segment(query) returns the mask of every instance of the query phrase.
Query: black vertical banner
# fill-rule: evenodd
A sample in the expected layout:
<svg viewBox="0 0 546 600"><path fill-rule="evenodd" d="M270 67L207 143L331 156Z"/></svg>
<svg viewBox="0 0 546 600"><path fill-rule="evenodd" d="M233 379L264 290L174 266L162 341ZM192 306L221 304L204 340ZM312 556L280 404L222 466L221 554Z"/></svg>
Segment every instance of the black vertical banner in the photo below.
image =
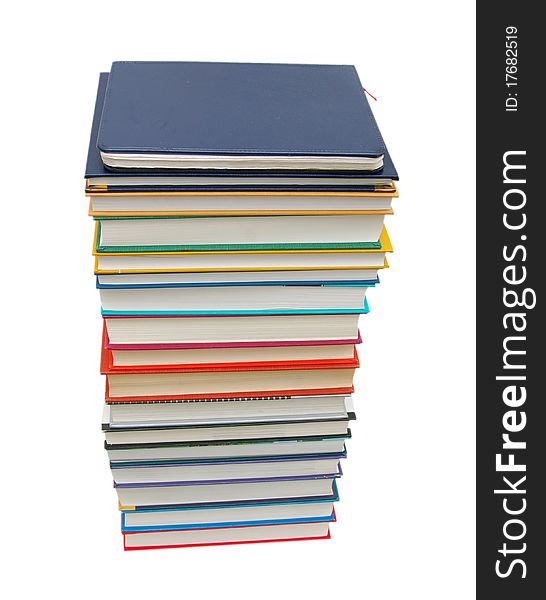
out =
<svg viewBox="0 0 546 600"><path fill-rule="evenodd" d="M546 326L544 316L546 265L546 124L543 94L546 56L543 41L546 36L539 13L542 3L481 0L477 11L477 599L522 600L544 597L546 586L546 467Z"/></svg>

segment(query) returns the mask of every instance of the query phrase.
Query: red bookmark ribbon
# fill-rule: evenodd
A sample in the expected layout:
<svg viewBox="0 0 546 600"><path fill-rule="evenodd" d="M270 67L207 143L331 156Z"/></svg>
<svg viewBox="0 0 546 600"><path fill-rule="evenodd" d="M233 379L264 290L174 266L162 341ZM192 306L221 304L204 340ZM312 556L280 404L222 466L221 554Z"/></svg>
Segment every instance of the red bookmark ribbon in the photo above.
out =
<svg viewBox="0 0 546 600"><path fill-rule="evenodd" d="M373 95L367 90L365 89L367 88L363 88L363 91L370 96L373 100L377 101L377 98Z"/></svg>

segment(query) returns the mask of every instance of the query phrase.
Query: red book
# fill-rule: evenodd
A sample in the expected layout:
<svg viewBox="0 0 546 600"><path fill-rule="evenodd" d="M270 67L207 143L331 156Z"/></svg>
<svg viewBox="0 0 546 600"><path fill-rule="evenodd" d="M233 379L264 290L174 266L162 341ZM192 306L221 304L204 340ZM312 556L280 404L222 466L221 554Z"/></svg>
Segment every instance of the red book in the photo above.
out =
<svg viewBox="0 0 546 600"><path fill-rule="evenodd" d="M298 541L330 538L329 522L309 522L294 524L269 524L257 526L249 525L179 531L129 532L124 534L124 550L141 550L235 544L286 541Z"/></svg>

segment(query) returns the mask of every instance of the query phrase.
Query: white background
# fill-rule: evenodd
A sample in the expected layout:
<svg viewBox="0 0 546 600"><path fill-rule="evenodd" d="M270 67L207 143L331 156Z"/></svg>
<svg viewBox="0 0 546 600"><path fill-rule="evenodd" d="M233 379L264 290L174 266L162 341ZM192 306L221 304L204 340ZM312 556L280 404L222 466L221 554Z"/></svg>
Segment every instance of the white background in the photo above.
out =
<svg viewBox="0 0 546 600"><path fill-rule="evenodd" d="M474 597L474 8L472 2L402 1L256 1L95 2L13 2L3 13L2 172L2 393L2 547L8 551L7 597L104 598L308 598L359 597L376 600L404 598L458 600ZM364 338L355 399L358 414L340 488L341 498L331 540L123 553L116 502L100 433L103 381L98 374L100 321L91 260L92 225L83 193L83 174L98 75L114 60L198 60L356 64L363 85L379 99L371 104L401 176L400 197L388 225L396 251L380 286L369 293L372 312L360 320Z"/></svg>

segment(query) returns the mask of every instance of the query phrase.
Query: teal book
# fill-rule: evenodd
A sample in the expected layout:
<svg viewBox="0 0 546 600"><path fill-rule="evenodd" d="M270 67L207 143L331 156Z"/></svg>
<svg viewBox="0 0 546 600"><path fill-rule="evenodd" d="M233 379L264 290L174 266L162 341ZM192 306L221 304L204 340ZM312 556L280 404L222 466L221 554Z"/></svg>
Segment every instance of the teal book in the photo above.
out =
<svg viewBox="0 0 546 600"><path fill-rule="evenodd" d="M239 218L235 217L173 217L169 216L149 218L109 218L96 220L95 251L99 254L112 253L121 254L145 253L267 251L362 250L381 250L380 234L383 228L383 215L373 215L373 241L334 241L325 237L326 241L260 241L261 237L257 231L258 225L269 225L278 224L283 232L296 227L299 234L292 236L296 239L301 238L317 223L313 218L323 221L320 225L330 231L343 218L340 230L347 232L346 222L349 218L354 232L352 239L364 232L366 223L360 215L351 215L345 218L338 216L330 217L329 222L324 222L328 217L259 217L251 216ZM157 238L162 236L158 230L168 221L184 226L181 231L169 232L164 236L184 240L200 226L206 223L208 230L207 243L196 241L185 243L158 243ZM239 221L238 226L239 235L233 236L248 242L227 242L209 243L209 239L216 239L227 231L235 221ZM133 243L146 237L147 232L144 228L128 230L126 224L144 220L146 229L151 230L155 234L154 243ZM267 233L270 238L278 238L270 229ZM119 223L118 230L113 230L114 223ZM314 235L321 240L323 235Z"/></svg>
<svg viewBox="0 0 546 600"><path fill-rule="evenodd" d="M336 314L367 314L370 309L366 298L362 307L353 309L341 309L337 308L333 309L289 310L242 310L224 311L220 310L210 311L133 311L107 310L101 307L101 313L103 317L114 316L249 316L272 315L287 315Z"/></svg>

